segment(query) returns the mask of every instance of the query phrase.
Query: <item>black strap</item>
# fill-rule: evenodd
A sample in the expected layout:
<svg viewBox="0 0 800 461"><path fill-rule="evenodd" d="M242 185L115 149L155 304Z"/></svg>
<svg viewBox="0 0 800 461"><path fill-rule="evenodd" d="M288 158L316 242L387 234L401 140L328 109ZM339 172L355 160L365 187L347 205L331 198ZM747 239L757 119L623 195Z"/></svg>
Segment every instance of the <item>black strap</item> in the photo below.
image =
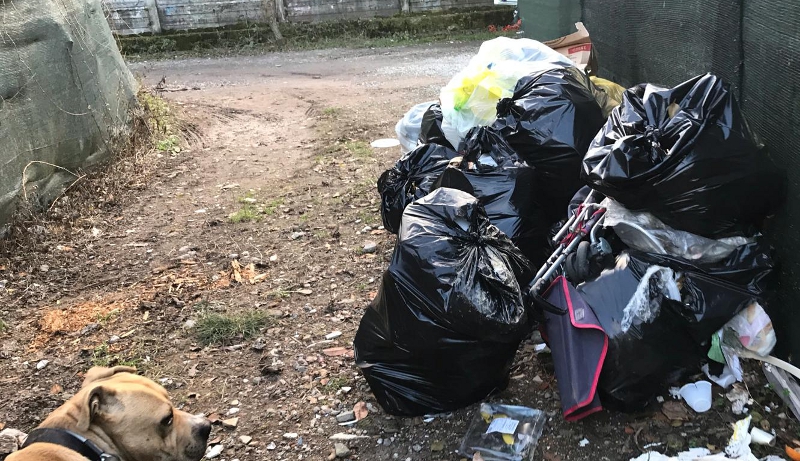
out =
<svg viewBox="0 0 800 461"><path fill-rule="evenodd" d="M108 461L118 459L116 456L106 454L91 441L82 436L70 431L62 429L46 428L37 428L32 431L21 448L23 449L35 443L49 443L61 446L76 452L91 461Z"/></svg>

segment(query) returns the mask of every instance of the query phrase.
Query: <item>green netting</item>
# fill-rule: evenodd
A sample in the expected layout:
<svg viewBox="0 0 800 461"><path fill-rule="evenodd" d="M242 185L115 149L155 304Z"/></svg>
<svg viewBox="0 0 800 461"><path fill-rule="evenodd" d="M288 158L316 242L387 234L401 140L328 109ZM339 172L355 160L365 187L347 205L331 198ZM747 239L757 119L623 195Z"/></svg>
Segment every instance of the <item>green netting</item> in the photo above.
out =
<svg viewBox="0 0 800 461"><path fill-rule="evenodd" d="M135 95L135 83L121 57L106 20L99 0L17 0L0 2L0 227L7 222L22 194L46 204L55 197L65 185L76 178L74 174L101 161L109 155L112 141L127 129L130 105Z"/></svg>
<svg viewBox="0 0 800 461"><path fill-rule="evenodd" d="M800 52L800 4L794 0L767 2L756 0L641 0L634 2L619 0L582 0L582 18L592 37L600 68L599 75L626 86L646 82L671 86L704 72L712 72L724 78L734 86L748 120L767 146L774 161L785 168L789 176L788 203L767 230L777 249L780 262L778 291L769 307L779 338L778 355L788 356L793 352L794 363L800 363L800 336L792 333L800 330L800 313L795 305L800 296L800 206L796 199L800 194Z"/></svg>

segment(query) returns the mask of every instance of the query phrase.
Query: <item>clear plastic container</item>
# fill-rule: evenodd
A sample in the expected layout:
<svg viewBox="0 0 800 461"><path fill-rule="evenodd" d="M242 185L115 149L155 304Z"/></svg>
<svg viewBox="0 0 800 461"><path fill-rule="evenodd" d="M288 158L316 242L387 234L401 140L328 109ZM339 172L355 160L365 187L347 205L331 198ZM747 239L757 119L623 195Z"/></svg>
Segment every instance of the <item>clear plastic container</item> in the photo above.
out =
<svg viewBox="0 0 800 461"><path fill-rule="evenodd" d="M476 454L481 455L477 458L486 461L533 461L535 450L544 428L546 416L542 411L526 407L497 404L483 403L461 444L458 453L471 459L475 459Z"/></svg>

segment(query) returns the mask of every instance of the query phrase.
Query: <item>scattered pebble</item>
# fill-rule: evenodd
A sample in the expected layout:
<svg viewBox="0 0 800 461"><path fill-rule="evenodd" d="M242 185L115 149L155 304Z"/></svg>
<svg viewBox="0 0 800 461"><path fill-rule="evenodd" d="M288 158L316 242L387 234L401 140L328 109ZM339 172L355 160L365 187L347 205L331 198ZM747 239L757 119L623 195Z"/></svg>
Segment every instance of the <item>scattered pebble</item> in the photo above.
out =
<svg viewBox="0 0 800 461"><path fill-rule="evenodd" d="M229 415L234 415L238 413L239 413L240 409L237 407L233 407L229 409L227 413Z"/></svg>
<svg viewBox="0 0 800 461"><path fill-rule="evenodd" d="M326 335L325 338L327 340L332 340L342 335L342 332L340 331L335 331Z"/></svg>
<svg viewBox="0 0 800 461"><path fill-rule="evenodd" d="M267 446L266 449L272 451L270 450L274 450L278 447L277 446L274 442L270 442Z"/></svg>
<svg viewBox="0 0 800 461"><path fill-rule="evenodd" d="M366 253L375 253L377 250L377 243L373 241L368 241L364 243L363 252Z"/></svg>
<svg viewBox="0 0 800 461"><path fill-rule="evenodd" d="M45 368L49 363L49 360L41 360L36 364L36 368L37 370L41 370Z"/></svg>
<svg viewBox="0 0 800 461"><path fill-rule="evenodd" d="M205 455L205 458L210 459L212 459L220 455L224 449L224 445L215 445L210 447L209 447Z"/></svg>
<svg viewBox="0 0 800 461"><path fill-rule="evenodd" d="M417 444L416 444L412 446L412 449L416 452L420 452L422 449L421 445Z"/></svg>
<svg viewBox="0 0 800 461"><path fill-rule="evenodd" d="M293 240L296 240L304 236L305 234L305 232L293 232L290 237L292 241Z"/></svg>
<svg viewBox="0 0 800 461"><path fill-rule="evenodd" d="M584 438L579 442L579 446L582 447L586 447L590 443L588 439Z"/></svg>
<svg viewBox="0 0 800 461"><path fill-rule="evenodd" d="M350 454L350 450L345 444L341 443L335 443L334 448L336 457L340 458L344 458Z"/></svg>
<svg viewBox="0 0 800 461"><path fill-rule="evenodd" d="M298 438L300 436L296 433L284 433L283 436L283 438L293 440Z"/></svg>
<svg viewBox="0 0 800 461"><path fill-rule="evenodd" d="M116 335L114 335L110 337L108 341L111 344L113 344L119 341L120 339L120 337Z"/></svg>
<svg viewBox="0 0 800 461"><path fill-rule="evenodd" d="M355 413L352 411L345 411L347 412L343 412L336 416L336 420L340 423L343 423L355 420Z"/></svg>
<svg viewBox="0 0 800 461"><path fill-rule="evenodd" d="M224 427L230 429L235 429L238 425L238 418L234 417L234 418L227 419L222 421L223 428Z"/></svg>
<svg viewBox="0 0 800 461"><path fill-rule="evenodd" d="M252 441L252 437L250 436L244 435L239 437L239 440L242 444L247 445Z"/></svg>

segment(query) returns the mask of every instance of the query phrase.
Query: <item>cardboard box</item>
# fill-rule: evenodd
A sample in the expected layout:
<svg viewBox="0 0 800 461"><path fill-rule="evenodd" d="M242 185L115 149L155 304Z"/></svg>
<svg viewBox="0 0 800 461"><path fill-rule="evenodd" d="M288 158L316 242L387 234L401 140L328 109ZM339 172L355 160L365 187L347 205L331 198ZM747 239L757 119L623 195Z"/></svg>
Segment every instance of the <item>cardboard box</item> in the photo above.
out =
<svg viewBox="0 0 800 461"><path fill-rule="evenodd" d="M590 75L596 75L597 69L597 62L589 33L581 21L575 24L577 31L569 35L552 40L544 42L544 44L572 60L578 68L585 71Z"/></svg>

